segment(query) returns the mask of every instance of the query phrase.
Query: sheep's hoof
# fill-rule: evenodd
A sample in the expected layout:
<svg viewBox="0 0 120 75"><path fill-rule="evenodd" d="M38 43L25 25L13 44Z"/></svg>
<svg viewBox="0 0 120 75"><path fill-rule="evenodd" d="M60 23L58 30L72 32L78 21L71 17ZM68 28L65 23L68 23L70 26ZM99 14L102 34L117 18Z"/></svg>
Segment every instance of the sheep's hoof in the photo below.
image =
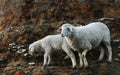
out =
<svg viewBox="0 0 120 75"><path fill-rule="evenodd" d="M46 67L42 67L41 70L44 70L45 68Z"/></svg>
<svg viewBox="0 0 120 75"><path fill-rule="evenodd" d="M47 72L49 69L46 67L42 67L41 70L41 72Z"/></svg>
<svg viewBox="0 0 120 75"><path fill-rule="evenodd" d="M84 64L81 60L80 63L80 68L83 68Z"/></svg>
<svg viewBox="0 0 120 75"><path fill-rule="evenodd" d="M73 70L75 70L77 69L77 66L75 66L71 68L73 68Z"/></svg>
<svg viewBox="0 0 120 75"><path fill-rule="evenodd" d="M76 68L78 66L74 65L76 66L72 66L72 68Z"/></svg>
<svg viewBox="0 0 120 75"><path fill-rule="evenodd" d="M86 64L85 63L84 68L88 68L88 66L90 65Z"/></svg>
<svg viewBox="0 0 120 75"><path fill-rule="evenodd" d="M41 69L44 70L48 67L44 65L44 67L43 65Z"/></svg>
<svg viewBox="0 0 120 75"><path fill-rule="evenodd" d="M112 59L107 59L107 61L111 63L112 61Z"/></svg>
<svg viewBox="0 0 120 75"><path fill-rule="evenodd" d="M83 68L83 64L79 66L81 67L79 68Z"/></svg>
<svg viewBox="0 0 120 75"><path fill-rule="evenodd" d="M84 68L88 68L88 66L84 66Z"/></svg>
<svg viewBox="0 0 120 75"><path fill-rule="evenodd" d="M98 59L98 62L101 62L102 60L103 59Z"/></svg>

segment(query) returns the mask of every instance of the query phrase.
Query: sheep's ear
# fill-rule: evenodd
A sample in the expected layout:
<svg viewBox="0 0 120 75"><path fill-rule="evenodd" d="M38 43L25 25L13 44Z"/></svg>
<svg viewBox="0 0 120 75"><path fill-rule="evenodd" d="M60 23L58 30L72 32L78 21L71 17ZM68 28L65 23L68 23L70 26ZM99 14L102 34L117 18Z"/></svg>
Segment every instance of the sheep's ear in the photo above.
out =
<svg viewBox="0 0 120 75"><path fill-rule="evenodd" d="M57 32L61 32L62 28L60 27L58 30L57 28Z"/></svg>
<svg viewBox="0 0 120 75"><path fill-rule="evenodd" d="M73 31L71 27L67 28L68 30L69 31L73 32L71 31Z"/></svg>

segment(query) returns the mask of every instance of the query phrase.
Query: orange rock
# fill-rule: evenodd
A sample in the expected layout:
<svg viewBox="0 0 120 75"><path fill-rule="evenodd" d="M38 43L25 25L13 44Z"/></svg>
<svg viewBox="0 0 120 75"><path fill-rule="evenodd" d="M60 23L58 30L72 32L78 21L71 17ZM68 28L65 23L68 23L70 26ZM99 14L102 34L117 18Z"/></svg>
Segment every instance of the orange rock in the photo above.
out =
<svg viewBox="0 0 120 75"><path fill-rule="evenodd" d="M108 8L104 8L103 13L104 11L104 15L105 14L109 12L109 9Z"/></svg>
<svg viewBox="0 0 120 75"><path fill-rule="evenodd" d="M62 74L58 74L61 75L68 75L68 73L60 73Z"/></svg>
<svg viewBox="0 0 120 75"><path fill-rule="evenodd" d="M45 19L40 17L39 19L39 23L42 24L43 24L44 20Z"/></svg>
<svg viewBox="0 0 120 75"><path fill-rule="evenodd" d="M110 15L110 17L115 17L116 16L115 12L111 12Z"/></svg>
<svg viewBox="0 0 120 75"><path fill-rule="evenodd" d="M40 13L39 17L40 17L44 18L45 14L44 13Z"/></svg>
<svg viewBox="0 0 120 75"><path fill-rule="evenodd" d="M5 18L7 21L11 21L14 15L13 13L9 13L11 14L7 14L5 17Z"/></svg>
<svg viewBox="0 0 120 75"><path fill-rule="evenodd" d="M23 44L23 45L27 43L27 40L25 39L20 42Z"/></svg>
<svg viewBox="0 0 120 75"><path fill-rule="evenodd" d="M55 28L57 25L57 23L56 22L52 22L51 24L51 28Z"/></svg>
<svg viewBox="0 0 120 75"><path fill-rule="evenodd" d="M118 8L117 11L118 12L120 13L120 8Z"/></svg>
<svg viewBox="0 0 120 75"><path fill-rule="evenodd" d="M4 22L4 17L2 16L0 16L0 24L1 24L3 20Z"/></svg>
<svg viewBox="0 0 120 75"><path fill-rule="evenodd" d="M23 75L23 71L21 70L17 70L14 75Z"/></svg>
<svg viewBox="0 0 120 75"><path fill-rule="evenodd" d="M0 53L0 58L4 56L2 55L4 54Z"/></svg>
<svg viewBox="0 0 120 75"><path fill-rule="evenodd" d="M2 26L0 26L0 31L4 29L4 27Z"/></svg>
<svg viewBox="0 0 120 75"><path fill-rule="evenodd" d="M5 40L5 42L1 42L0 46L6 47L8 44L6 42Z"/></svg>
<svg viewBox="0 0 120 75"><path fill-rule="evenodd" d="M34 75L43 75L43 74L39 72L35 72L35 73L32 74Z"/></svg>
<svg viewBox="0 0 120 75"><path fill-rule="evenodd" d="M16 17L14 18L13 19L13 23L18 23L20 19Z"/></svg>
<svg viewBox="0 0 120 75"><path fill-rule="evenodd" d="M21 36L17 39L20 41L24 39L25 38Z"/></svg>
<svg viewBox="0 0 120 75"><path fill-rule="evenodd" d="M32 23L36 23L37 22L37 18L33 18L31 19Z"/></svg>

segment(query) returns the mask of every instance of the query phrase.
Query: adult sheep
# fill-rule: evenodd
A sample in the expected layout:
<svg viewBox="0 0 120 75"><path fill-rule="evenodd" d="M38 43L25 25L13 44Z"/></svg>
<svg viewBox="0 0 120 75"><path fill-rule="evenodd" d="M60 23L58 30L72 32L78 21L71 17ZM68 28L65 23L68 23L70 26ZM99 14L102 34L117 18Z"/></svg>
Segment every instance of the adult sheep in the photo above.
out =
<svg viewBox="0 0 120 75"><path fill-rule="evenodd" d="M61 36L65 38L67 42L73 50L74 50L78 51L80 62L81 60L80 65L82 68L84 64L84 67L88 67L88 63L86 57L87 52L90 51L90 50L98 47L101 48L101 54L99 58L99 60L103 59L104 53L104 48L101 46L103 45L107 48L108 52L108 61L111 62L112 60L112 51L110 43L110 32L107 26L104 24L100 22L95 22L91 23L85 26L80 27L76 27L72 25L67 23L62 25L61 28ZM82 54L80 53L82 50Z"/></svg>
<svg viewBox="0 0 120 75"><path fill-rule="evenodd" d="M33 43L29 45L29 53L32 55L34 55L35 50L36 52L43 51L45 52L44 57L44 59L43 68L48 65L50 64L51 58L51 52L54 50L64 50L71 59L72 63L72 65L73 69L76 65L76 61L75 56L71 49L71 47L67 44L66 40L62 38L60 34L58 35L49 35L44 38Z"/></svg>

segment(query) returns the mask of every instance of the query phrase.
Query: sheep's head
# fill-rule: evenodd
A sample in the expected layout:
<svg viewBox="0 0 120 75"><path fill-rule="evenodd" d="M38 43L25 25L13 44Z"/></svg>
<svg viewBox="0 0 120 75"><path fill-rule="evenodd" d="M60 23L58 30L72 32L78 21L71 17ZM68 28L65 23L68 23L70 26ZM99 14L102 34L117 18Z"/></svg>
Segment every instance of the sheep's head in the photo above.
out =
<svg viewBox="0 0 120 75"><path fill-rule="evenodd" d="M61 36L64 37L71 37L73 32L73 26L71 24L65 23L67 24L63 24L61 28Z"/></svg>
<svg viewBox="0 0 120 75"><path fill-rule="evenodd" d="M29 51L28 51L30 55L32 55L33 57L34 51L34 50L32 46L30 44L29 49Z"/></svg>
<svg viewBox="0 0 120 75"><path fill-rule="evenodd" d="M33 56L39 56L43 55L43 49L42 48L38 48L36 45L32 44L32 46L29 46L29 54Z"/></svg>

